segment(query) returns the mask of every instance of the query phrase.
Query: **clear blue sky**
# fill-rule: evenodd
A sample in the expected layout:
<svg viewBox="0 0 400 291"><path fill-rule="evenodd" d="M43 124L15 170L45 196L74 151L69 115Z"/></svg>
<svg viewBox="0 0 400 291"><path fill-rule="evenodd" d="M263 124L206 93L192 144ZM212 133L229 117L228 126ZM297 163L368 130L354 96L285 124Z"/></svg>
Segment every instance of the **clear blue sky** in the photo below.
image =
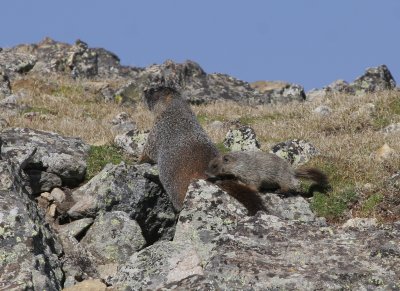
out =
<svg viewBox="0 0 400 291"><path fill-rule="evenodd" d="M199 63L205 71L226 73L245 81L266 80L283 80L300 84L306 88L321 87L341 78L350 81L364 72L365 67L387 64L398 83L400 83L400 0L267 0L238 1L232 0L203 0L199 1L181 0L113 0L70 0L66 1L46 0L11 0L1 2L0 21L0 47L9 47L17 44L37 42L47 36L59 41L72 43L79 38L87 42L92 47L103 47L117 54L125 65L145 66L171 59L179 62L190 59Z"/></svg>

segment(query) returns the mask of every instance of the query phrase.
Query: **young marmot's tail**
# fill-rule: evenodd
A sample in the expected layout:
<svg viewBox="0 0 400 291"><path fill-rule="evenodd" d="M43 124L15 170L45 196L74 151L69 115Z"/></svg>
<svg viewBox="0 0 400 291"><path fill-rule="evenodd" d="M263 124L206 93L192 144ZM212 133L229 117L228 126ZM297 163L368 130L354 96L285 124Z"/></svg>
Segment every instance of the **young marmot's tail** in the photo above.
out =
<svg viewBox="0 0 400 291"><path fill-rule="evenodd" d="M324 186L328 185L328 179L326 175L321 171L319 169L313 168L309 168L305 167L303 168L299 168L295 170L295 174L296 178L301 178L313 180L315 182L319 185Z"/></svg>

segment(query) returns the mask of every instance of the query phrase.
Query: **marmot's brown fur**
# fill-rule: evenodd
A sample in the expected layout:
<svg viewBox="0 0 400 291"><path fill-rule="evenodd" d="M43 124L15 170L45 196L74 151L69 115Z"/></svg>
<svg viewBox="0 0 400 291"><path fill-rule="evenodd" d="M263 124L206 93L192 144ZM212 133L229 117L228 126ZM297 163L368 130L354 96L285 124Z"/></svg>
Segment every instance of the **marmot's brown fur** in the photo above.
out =
<svg viewBox="0 0 400 291"><path fill-rule="evenodd" d="M158 164L160 180L171 200L176 210L181 210L186 193L191 180L196 179L207 179L205 172L210 161L219 155L217 148L209 138L198 122L196 117L185 100L183 100L177 91L168 87L160 87L158 88L146 90L144 96L144 100L147 106L154 114L155 118L155 122L150 132L142 155L139 162L154 162ZM246 206L250 213L255 213L257 210L264 209L260 203L261 199L257 193L239 184L235 181L223 181L217 184Z"/></svg>
<svg viewBox="0 0 400 291"><path fill-rule="evenodd" d="M248 186L255 191L259 191L277 189L281 192L297 191L299 187L299 178L311 179L321 186L326 186L328 182L326 175L316 168L306 168L306 167L295 169L285 160L274 154L257 151L251 151L247 152L234 152L219 156L210 161L206 173L209 177L232 178L236 179Z"/></svg>

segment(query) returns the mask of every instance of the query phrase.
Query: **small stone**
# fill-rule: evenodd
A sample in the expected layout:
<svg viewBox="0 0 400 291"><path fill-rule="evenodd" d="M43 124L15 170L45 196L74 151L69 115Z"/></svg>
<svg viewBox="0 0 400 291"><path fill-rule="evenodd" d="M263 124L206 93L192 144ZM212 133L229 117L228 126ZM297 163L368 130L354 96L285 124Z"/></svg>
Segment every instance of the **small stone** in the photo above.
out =
<svg viewBox="0 0 400 291"><path fill-rule="evenodd" d="M347 220L342 226L342 228L354 228L362 230L362 229L366 229L374 227L378 226L377 225L377 220L374 218L354 218Z"/></svg>
<svg viewBox="0 0 400 291"><path fill-rule="evenodd" d="M44 192L40 194L40 196L50 202L52 202L54 200L50 193L48 192Z"/></svg>
<svg viewBox="0 0 400 291"><path fill-rule="evenodd" d="M48 209L47 214L51 217L55 217L56 213L56 204L51 204L49 208Z"/></svg>
<svg viewBox="0 0 400 291"><path fill-rule="evenodd" d="M376 160L381 161L387 160L388 159L395 155L395 150L391 148L388 144L385 143L383 146L373 153L373 157L374 156Z"/></svg>
<svg viewBox="0 0 400 291"><path fill-rule="evenodd" d="M94 222L93 218L85 218L77 220L71 222L67 224L61 225L58 228L58 233L62 236L71 236L76 238L78 236L84 231Z"/></svg>
<svg viewBox="0 0 400 291"><path fill-rule="evenodd" d="M313 112L321 116L328 116L332 113L332 109L329 107L324 105L320 105L322 106L319 106L313 110Z"/></svg>
<svg viewBox="0 0 400 291"><path fill-rule="evenodd" d="M216 121L211 122L209 126L211 126L209 127L215 130L222 130L224 127L224 123L218 120L214 120Z"/></svg>
<svg viewBox="0 0 400 291"><path fill-rule="evenodd" d="M66 196L64 192L64 191L59 188L54 188L51 192L51 198L53 198L56 202L61 203L65 202Z"/></svg>

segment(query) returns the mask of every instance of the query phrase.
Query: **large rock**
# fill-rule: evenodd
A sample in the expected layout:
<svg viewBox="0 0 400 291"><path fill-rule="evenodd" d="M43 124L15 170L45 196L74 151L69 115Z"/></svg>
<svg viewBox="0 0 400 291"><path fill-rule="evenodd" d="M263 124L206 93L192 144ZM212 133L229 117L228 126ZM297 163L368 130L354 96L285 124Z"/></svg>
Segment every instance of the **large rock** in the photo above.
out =
<svg viewBox="0 0 400 291"><path fill-rule="evenodd" d="M21 167L25 166L30 155L29 153L18 161L9 159L0 161L0 274L0 285L3 290L61 290L64 275L61 269L62 265L59 258L62 254L62 249L56 238L50 231L38 209L36 203L28 197L28 193L24 189Z"/></svg>
<svg viewBox="0 0 400 291"><path fill-rule="evenodd" d="M0 53L0 71L7 73L8 77L12 78L20 74L26 73L30 71L34 66L37 60L36 57L31 54L14 52L12 49L3 49Z"/></svg>
<svg viewBox="0 0 400 291"><path fill-rule="evenodd" d="M30 67L22 67L25 72L29 68L35 73L42 75L45 74L53 74L56 72L69 75L76 78L88 78L99 77L108 78L131 77L136 76L141 69L121 66L119 58L113 53L101 48L91 48L81 40L77 40L74 45L55 41L47 37L40 42L35 44L27 44L21 45L8 49L4 50L9 58L15 59L30 56L35 62L28 63Z"/></svg>
<svg viewBox="0 0 400 291"><path fill-rule="evenodd" d="M90 251L96 258L99 264L104 265L108 263L121 263L126 261L126 258L130 256L144 247L146 242L143 236L142 236L140 227L136 221L130 219L128 214L119 210L102 214L98 216L83 238L80 243Z"/></svg>
<svg viewBox="0 0 400 291"><path fill-rule="evenodd" d="M136 220L140 225L147 242L152 243L160 238L171 239L173 235L173 226L175 223L175 213L167 195L163 189L158 179L158 171L156 167L152 167L148 164L138 165L127 165L123 162L118 165L109 164L86 184L75 190L72 195L76 203L68 212L71 217L80 217L85 216L94 217L98 212L115 211L123 211L129 214L131 218Z"/></svg>
<svg viewBox="0 0 400 291"><path fill-rule="evenodd" d="M256 133L255 133L254 129L249 126L245 125L239 125L229 130L225 138L223 143L225 147L231 151L243 151L260 150L260 144L256 137Z"/></svg>
<svg viewBox="0 0 400 291"><path fill-rule="evenodd" d="M277 144L272 147L270 152L275 154L291 163L291 164L296 166L301 165L306 163L313 157L319 155L319 151L315 147L314 145L308 142L303 140L295 139L283 142Z"/></svg>
<svg viewBox="0 0 400 291"><path fill-rule="evenodd" d="M19 156L27 150L31 149L35 151L30 160L24 169L30 176L32 184L36 186L32 188L32 192L37 193L37 189L36 185L46 185L45 189L39 187L39 191L43 190L47 191L55 187L60 186L59 179L61 179L62 185L71 186L76 186L83 181L86 171L86 159L88 155L89 146L78 138L73 138L63 137L55 133L41 131L29 129L15 128L1 132L2 143L1 148L1 158L6 159ZM59 177L58 180L55 176Z"/></svg>
<svg viewBox="0 0 400 291"><path fill-rule="evenodd" d="M396 87L396 83L391 73L386 65L381 65L377 67L367 68L364 74L353 81L350 85L356 94L363 93L376 92L378 91L394 89Z"/></svg>
<svg viewBox="0 0 400 291"><path fill-rule="evenodd" d="M216 187L200 180L190 186L177 226L174 241L157 244L136 253L123 265L119 267L116 277L109 281L118 290L136 290L141 288L167 290L173 289L182 290L220 289L225 290L308 290L322 289L389 290L396 287L400 270L399 228L394 225L379 226L375 224L362 224L362 227L328 227L320 221L309 219L301 221L294 217L281 218L261 212L252 217L246 216L244 208L238 202Z"/></svg>

